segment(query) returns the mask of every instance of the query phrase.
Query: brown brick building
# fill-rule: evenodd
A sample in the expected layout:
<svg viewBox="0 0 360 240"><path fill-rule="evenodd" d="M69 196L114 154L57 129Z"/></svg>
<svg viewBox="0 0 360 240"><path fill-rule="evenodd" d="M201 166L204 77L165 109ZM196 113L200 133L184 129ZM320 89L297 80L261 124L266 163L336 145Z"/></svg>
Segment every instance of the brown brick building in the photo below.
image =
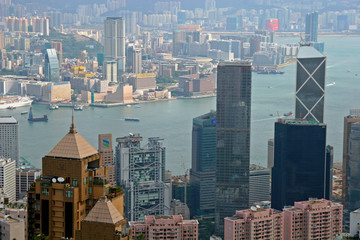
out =
<svg viewBox="0 0 360 240"><path fill-rule="evenodd" d="M124 195L120 188L111 188L107 180L108 174L107 166L103 166L103 161L101 156L76 130L73 122L68 133L42 160L43 172L43 176L34 183L28 192L28 238L32 240L34 236L42 233L50 239L55 240L59 240L65 237L75 239L75 232L80 229L81 222L87 215L93 207L98 199L106 195L121 216L125 215L123 211L124 205L123 199Z"/></svg>

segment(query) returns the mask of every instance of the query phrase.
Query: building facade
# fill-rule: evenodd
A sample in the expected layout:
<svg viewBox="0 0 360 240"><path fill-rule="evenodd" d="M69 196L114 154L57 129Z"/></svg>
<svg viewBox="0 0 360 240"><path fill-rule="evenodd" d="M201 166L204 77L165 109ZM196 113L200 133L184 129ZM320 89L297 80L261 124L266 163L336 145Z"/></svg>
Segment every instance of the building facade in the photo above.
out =
<svg viewBox="0 0 360 240"><path fill-rule="evenodd" d="M2 216L0 216L0 231L1 239L6 240L15 240L13 239L20 240L25 240L25 223L23 219L21 219L6 215Z"/></svg>
<svg viewBox="0 0 360 240"><path fill-rule="evenodd" d="M8 159L2 158L0 158L0 188L2 188L4 192L4 196L8 198L11 203L16 201L16 161L13 160L9 158Z"/></svg>
<svg viewBox="0 0 360 240"><path fill-rule="evenodd" d="M142 234L144 240L161 239L166 239L189 240L198 240L198 224L199 224L197 220L183 220L183 217L180 215L169 215L167 216L146 216L144 221L133 222L129 222L132 234L132 239L136 240L138 236Z"/></svg>
<svg viewBox="0 0 360 240"><path fill-rule="evenodd" d="M350 160L350 155L349 151L350 147L350 139L352 127L352 125L356 123L360 123L360 111L358 111L352 110L348 116L344 117L344 127L343 148L343 175L342 179L343 181L342 186L342 190L343 204L345 209L349 208L348 207L349 196L348 194L349 190L348 189L350 177L350 171L351 171L349 162ZM352 159L356 158L353 145L352 149L353 151L352 155ZM356 135L357 131L353 132L353 136ZM355 139L353 139L354 144L355 143ZM358 209L356 208L351 211Z"/></svg>
<svg viewBox="0 0 360 240"><path fill-rule="evenodd" d="M249 202L249 176L250 154L250 130L251 108L251 64L247 62L233 62L229 63L221 63L218 65L217 88L217 108L216 131L217 136L216 149L217 153L216 160L216 207L215 220L217 228L217 234L222 235L224 218L233 214L236 209L247 209Z"/></svg>
<svg viewBox="0 0 360 240"><path fill-rule="evenodd" d="M311 12L313 13L309 13L306 15L305 30L305 41L310 42L317 42L318 40L318 12Z"/></svg>
<svg viewBox="0 0 360 240"><path fill-rule="evenodd" d="M116 181L118 186L122 186L124 190L126 199L125 202L125 216L131 221L139 221L144 219L145 215L164 215L169 214L170 206L170 188L168 184L164 183L165 175L165 151L160 138L150 138L146 148L142 148L140 144L143 138L138 134L132 134L128 136L116 139L117 143L115 164L116 170Z"/></svg>
<svg viewBox="0 0 360 240"><path fill-rule="evenodd" d="M303 201L310 198L324 198L329 199L331 195L330 185L328 179L332 179L330 166L333 164L326 163L332 159L326 158L326 125L321 123L299 120L284 120L275 123L275 130L274 167L272 168L271 193L271 198L272 208L280 210L285 206L289 206L293 205L295 201Z"/></svg>
<svg viewBox="0 0 360 240"><path fill-rule="evenodd" d="M192 167L190 171L190 184L192 187L192 216L215 217L215 210L216 200L214 197L216 194L216 190L214 187L216 183L216 112L211 112L193 119L192 142Z"/></svg>
<svg viewBox="0 0 360 240"><path fill-rule="evenodd" d="M229 240L246 240L250 239L254 240L261 239L286 240L298 240L296 239L309 240L317 239L326 240L332 240L342 232L342 212L343 208L341 204L336 203L323 199L309 199L308 201L296 202L294 206L285 207L282 212L277 210L253 207L247 210L236 211L234 216L225 218L224 239Z"/></svg>
<svg viewBox="0 0 360 240"><path fill-rule="evenodd" d="M45 63L44 70L45 80L51 82L59 82L60 80L60 68L58 59L57 54L55 49L48 49L46 50L45 59Z"/></svg>
<svg viewBox="0 0 360 240"><path fill-rule="evenodd" d="M99 152L102 156L103 160L103 164L108 167L108 179L112 187L116 187L115 171L114 160L114 155L112 139L112 134L99 134L98 137L98 150Z"/></svg>
<svg viewBox="0 0 360 240"><path fill-rule="evenodd" d="M245 240L250 239L254 240L261 239L267 239L280 240L284 239L283 236L283 216L282 212L272 209L264 209L253 207L251 209L245 210L237 211L233 217L226 217L224 225L224 239L229 240Z"/></svg>
<svg viewBox="0 0 360 240"><path fill-rule="evenodd" d="M342 218L343 206L340 204L331 202L331 201L323 199L309 199L308 201L296 202L295 203L294 207L285 208L283 209L284 217L284 240L290 240L301 239L308 240L312 239L333 240L338 234L342 233Z"/></svg>
<svg viewBox="0 0 360 240"><path fill-rule="evenodd" d="M105 61L117 61L117 67L118 73L125 72L125 59L126 61L125 52L125 20L121 17L107 17L104 23L104 33L105 37L104 52Z"/></svg>
<svg viewBox="0 0 360 240"><path fill-rule="evenodd" d="M32 183L34 183L37 178L40 177L41 173L41 169L20 167L16 169L16 200L18 200L22 199L27 196L27 192L30 187Z"/></svg>
<svg viewBox="0 0 360 240"><path fill-rule="evenodd" d="M325 90L326 57L319 52L312 46L300 46L299 52L297 58L296 83L295 119L302 119L324 123L324 112Z"/></svg>
<svg viewBox="0 0 360 240"><path fill-rule="evenodd" d="M76 240L97 240L101 239L106 240L131 240L131 234L127 226L127 221L107 197L101 197L96 203L89 213L81 222L81 230L76 230Z"/></svg>
<svg viewBox="0 0 360 240"><path fill-rule="evenodd" d="M119 212L123 215L123 194L121 188L113 188L107 183L108 171L107 166L103 166L102 156L77 132L73 121L71 125L69 133L64 136L61 140L42 160L42 178L36 180L28 192L28 199L27 203L28 211L28 237L31 239L38 234L42 233L50 239L57 240L67 238L71 238L75 239L75 234L76 230L80 230L81 221L85 218L98 199L105 195L110 199Z"/></svg>
<svg viewBox="0 0 360 240"><path fill-rule="evenodd" d="M20 158L19 153L20 153L19 134L19 126L18 122L14 117L8 116L0 116L0 157L6 158L10 158L15 161L16 161L16 166L19 166L19 162Z"/></svg>
<svg viewBox="0 0 360 240"><path fill-rule="evenodd" d="M269 201L270 197L270 177L271 173L270 169L253 169L255 170L250 170L249 185L249 206L253 206L256 202Z"/></svg>

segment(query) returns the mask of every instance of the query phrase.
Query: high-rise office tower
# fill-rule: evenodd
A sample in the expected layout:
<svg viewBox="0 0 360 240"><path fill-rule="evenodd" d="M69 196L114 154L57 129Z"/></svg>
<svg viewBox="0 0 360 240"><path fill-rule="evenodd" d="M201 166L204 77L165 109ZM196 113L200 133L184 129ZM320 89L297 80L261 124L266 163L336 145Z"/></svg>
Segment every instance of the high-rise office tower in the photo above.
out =
<svg viewBox="0 0 360 240"><path fill-rule="evenodd" d="M343 204L345 209L348 209L348 200L349 202L348 195L348 188L350 177L350 163L349 165L350 155L349 151L350 147L350 139L352 127L352 125L356 123L360 123L360 110L351 110L349 115L345 117L344 118L344 127L343 148L343 177L342 190ZM352 159L354 160L355 155L354 148L352 148ZM354 136L357 132L355 131L351 134ZM354 138L353 141L354 143Z"/></svg>
<svg viewBox="0 0 360 240"><path fill-rule="evenodd" d="M105 61L117 61L117 68L119 74L125 71L125 63L126 59L125 54L125 20L120 17L107 17L104 24L105 25L104 30L105 40L104 49Z"/></svg>
<svg viewBox="0 0 360 240"><path fill-rule="evenodd" d="M0 158L0 188L2 188L6 197L9 199L9 202L15 202L16 200L16 161L9 158L5 159L6 158Z"/></svg>
<svg viewBox="0 0 360 240"><path fill-rule="evenodd" d="M216 194L216 190L214 187L216 183L216 112L211 112L193 119L192 142L192 167L190 171L190 183L192 187L193 195L192 193L193 204L191 214L196 216L215 217L215 208L216 200L214 197Z"/></svg>
<svg viewBox="0 0 360 240"><path fill-rule="evenodd" d="M309 13L306 15L305 32L305 41L308 42L317 42L318 40L318 12L311 12L313 13Z"/></svg>
<svg viewBox="0 0 360 240"><path fill-rule="evenodd" d="M224 217L232 215L236 209L247 209L249 204L249 174L250 152L250 130L251 108L251 76L252 70L251 63L247 62L223 62L218 65L217 86L217 110L216 131L217 137L216 148L217 152L216 161L216 210L215 214L216 230L218 235L223 235Z"/></svg>
<svg viewBox="0 0 360 240"><path fill-rule="evenodd" d="M142 148L140 144L142 140L141 134L130 134L129 136L116 139L117 143L115 164L116 168L116 178L117 184L123 187L125 194L125 216L131 221L137 221L144 220L145 215L165 215L169 214L170 206L170 190L169 185L164 183L165 175L165 149L162 145L161 139L157 138L150 138L146 148Z"/></svg>
<svg viewBox="0 0 360 240"><path fill-rule="evenodd" d="M311 46L300 46L299 52L297 58L296 90L296 94L295 113L296 119L304 119L310 121L314 121L322 123L324 122L324 108L325 86L326 57L319 52Z"/></svg>
<svg viewBox="0 0 360 240"><path fill-rule="evenodd" d="M272 207L279 210L288 205L293 205L295 201L303 201L309 198L324 198L329 199L331 193L330 184L328 179L332 179L331 170L331 163L329 163L332 159L326 156L327 147L326 146L326 125L321 123L301 120L284 120L275 123L275 137L274 160L274 166L272 169L272 180L271 197Z"/></svg>
<svg viewBox="0 0 360 240"><path fill-rule="evenodd" d="M60 76L59 63L56 51L55 49L48 49L46 50L45 59L45 63L44 70L45 80L51 82L59 82L60 80Z"/></svg>
<svg viewBox="0 0 360 240"><path fill-rule="evenodd" d="M135 49L133 50L132 67L132 72L138 74L142 73L142 56L141 49Z"/></svg>
<svg viewBox="0 0 360 240"><path fill-rule="evenodd" d="M15 161L16 161L16 166L19 166L19 146L20 148L19 139L19 126L18 122L14 117L6 116L0 116L0 157L6 158L10 158Z"/></svg>
<svg viewBox="0 0 360 240"><path fill-rule="evenodd" d="M28 200L27 204L28 210L28 235L29 239L33 239L37 235L42 233L50 239L57 240L68 238L75 238L75 234L76 230L80 230L80 223L87 215L98 199L106 195L122 215L124 214L123 207L123 201L124 195L120 188L112 188L108 182L107 184L108 170L107 166L103 166L102 157L76 130L74 123L72 123L69 132L60 141L42 160L42 178L36 180L35 184L31 186L27 194Z"/></svg>
<svg viewBox="0 0 360 240"><path fill-rule="evenodd" d="M112 142L112 134L99 134L98 137L98 150L101 155L102 155L103 161L103 165L108 167L108 179L111 184L112 188L116 186L115 173L114 158L114 154Z"/></svg>
<svg viewBox="0 0 360 240"><path fill-rule="evenodd" d="M354 211L360 208L360 122L356 122L351 124L350 132L348 141L347 164L347 169L346 174L347 182L345 197L346 195L346 207L348 212Z"/></svg>

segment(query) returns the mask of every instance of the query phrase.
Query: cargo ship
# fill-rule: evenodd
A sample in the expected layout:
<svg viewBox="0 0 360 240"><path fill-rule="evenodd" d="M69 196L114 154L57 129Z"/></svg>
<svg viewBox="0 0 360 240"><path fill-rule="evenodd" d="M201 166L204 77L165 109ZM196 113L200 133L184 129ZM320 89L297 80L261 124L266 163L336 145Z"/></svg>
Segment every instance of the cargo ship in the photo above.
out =
<svg viewBox="0 0 360 240"><path fill-rule="evenodd" d="M30 107L29 115L28 120L28 121L33 122L48 121L48 119L47 115L43 115L43 117L34 118L33 116L32 107Z"/></svg>
<svg viewBox="0 0 360 240"><path fill-rule="evenodd" d="M10 108L15 109L13 108L21 107L29 105L34 101L28 97L14 96L7 96L9 97L0 98L0 109L5 109Z"/></svg>

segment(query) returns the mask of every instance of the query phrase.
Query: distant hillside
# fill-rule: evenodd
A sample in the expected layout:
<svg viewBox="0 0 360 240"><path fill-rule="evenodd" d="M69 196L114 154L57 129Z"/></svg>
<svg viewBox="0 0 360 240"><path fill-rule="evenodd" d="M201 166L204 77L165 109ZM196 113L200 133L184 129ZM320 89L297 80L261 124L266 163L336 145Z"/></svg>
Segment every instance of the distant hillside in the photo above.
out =
<svg viewBox="0 0 360 240"><path fill-rule="evenodd" d="M66 58L79 58L80 56L81 51L87 50L89 56L96 56L97 53L103 51L103 48L101 44L93 39L80 35L76 35L70 34L66 35L60 33L52 32L50 36L43 36L42 38L49 40L58 41L62 42L63 48L63 57Z"/></svg>

